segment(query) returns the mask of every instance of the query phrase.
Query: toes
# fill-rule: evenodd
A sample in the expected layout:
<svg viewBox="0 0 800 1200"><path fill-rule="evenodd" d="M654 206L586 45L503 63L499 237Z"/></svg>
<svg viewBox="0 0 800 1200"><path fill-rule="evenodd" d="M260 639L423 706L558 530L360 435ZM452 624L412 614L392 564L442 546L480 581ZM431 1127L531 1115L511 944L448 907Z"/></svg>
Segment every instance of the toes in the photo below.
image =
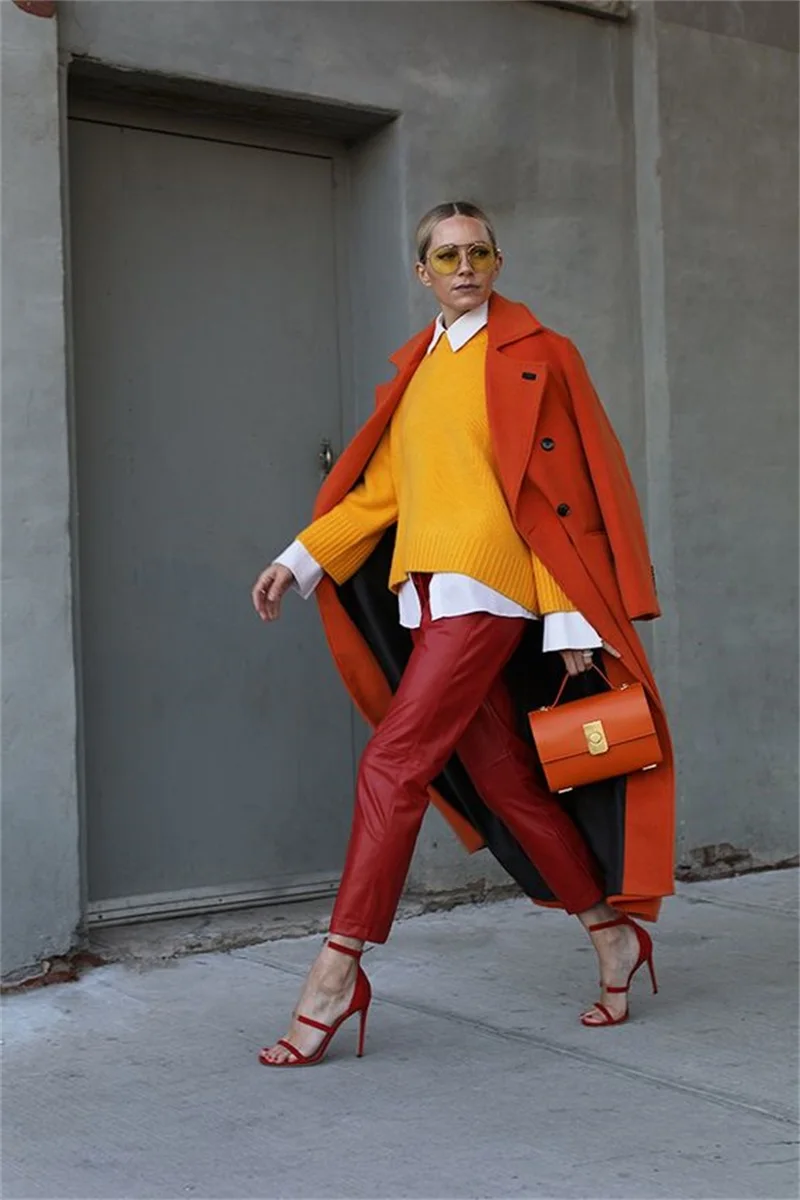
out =
<svg viewBox="0 0 800 1200"><path fill-rule="evenodd" d="M582 1014L580 1019L583 1024L591 1026L603 1026L620 1023L626 1019L627 1015L627 1009L620 1010L607 1004L608 1012L603 1011L602 1007L594 1006Z"/></svg>

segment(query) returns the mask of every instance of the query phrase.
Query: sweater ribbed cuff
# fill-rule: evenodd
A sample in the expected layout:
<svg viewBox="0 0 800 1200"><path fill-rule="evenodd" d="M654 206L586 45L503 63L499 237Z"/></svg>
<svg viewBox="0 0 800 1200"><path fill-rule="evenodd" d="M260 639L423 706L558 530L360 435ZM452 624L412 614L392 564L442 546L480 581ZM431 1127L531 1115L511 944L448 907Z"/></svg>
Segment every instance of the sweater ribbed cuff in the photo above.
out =
<svg viewBox="0 0 800 1200"><path fill-rule="evenodd" d="M346 582L366 560L381 536L381 531L366 534L357 526L337 507L314 522L298 535L298 540L322 568L338 585Z"/></svg>

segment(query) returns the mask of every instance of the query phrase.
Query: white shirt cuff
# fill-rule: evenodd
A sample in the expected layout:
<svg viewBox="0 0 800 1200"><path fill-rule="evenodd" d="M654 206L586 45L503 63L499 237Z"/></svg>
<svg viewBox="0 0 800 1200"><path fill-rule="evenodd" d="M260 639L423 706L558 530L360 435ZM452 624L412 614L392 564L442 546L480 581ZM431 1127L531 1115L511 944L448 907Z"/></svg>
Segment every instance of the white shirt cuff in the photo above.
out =
<svg viewBox="0 0 800 1200"><path fill-rule="evenodd" d="M300 541L295 540L282 554L272 561L277 564L285 567L292 572L295 579L295 588L304 600L311 596L323 577L325 571L317 562Z"/></svg>
<svg viewBox="0 0 800 1200"><path fill-rule="evenodd" d="M543 652L566 650L578 650L602 648L602 638L579 612L555 612L544 615Z"/></svg>

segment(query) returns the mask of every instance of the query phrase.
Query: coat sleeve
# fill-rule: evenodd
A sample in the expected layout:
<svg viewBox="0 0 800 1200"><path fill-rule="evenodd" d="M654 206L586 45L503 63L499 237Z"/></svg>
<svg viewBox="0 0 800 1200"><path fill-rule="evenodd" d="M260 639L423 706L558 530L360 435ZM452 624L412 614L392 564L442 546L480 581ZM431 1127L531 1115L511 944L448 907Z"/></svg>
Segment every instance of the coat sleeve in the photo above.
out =
<svg viewBox="0 0 800 1200"><path fill-rule="evenodd" d="M582 357L573 343L564 338L562 345L565 376L589 469L613 555L622 599L629 619L653 619L661 615L640 506L622 448L592 383Z"/></svg>

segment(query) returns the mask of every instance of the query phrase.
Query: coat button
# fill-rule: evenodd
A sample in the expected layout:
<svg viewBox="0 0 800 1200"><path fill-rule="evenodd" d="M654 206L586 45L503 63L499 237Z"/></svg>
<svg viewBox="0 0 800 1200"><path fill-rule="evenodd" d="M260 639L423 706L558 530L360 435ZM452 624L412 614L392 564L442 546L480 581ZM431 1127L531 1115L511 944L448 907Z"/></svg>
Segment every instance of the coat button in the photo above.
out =
<svg viewBox="0 0 800 1200"><path fill-rule="evenodd" d="M569 505L565 503L560 503L557 507L557 512L559 516L564 517L568 516L570 514L571 510Z"/></svg>
<svg viewBox="0 0 800 1200"><path fill-rule="evenodd" d="M522 379L528 381L536 381L537 377L536 373L526 371L522 373Z"/></svg>
<svg viewBox="0 0 800 1200"><path fill-rule="evenodd" d="M540 444L542 449L545 451L552 451L555 446L555 440L549 437L546 437L542 439Z"/></svg>

